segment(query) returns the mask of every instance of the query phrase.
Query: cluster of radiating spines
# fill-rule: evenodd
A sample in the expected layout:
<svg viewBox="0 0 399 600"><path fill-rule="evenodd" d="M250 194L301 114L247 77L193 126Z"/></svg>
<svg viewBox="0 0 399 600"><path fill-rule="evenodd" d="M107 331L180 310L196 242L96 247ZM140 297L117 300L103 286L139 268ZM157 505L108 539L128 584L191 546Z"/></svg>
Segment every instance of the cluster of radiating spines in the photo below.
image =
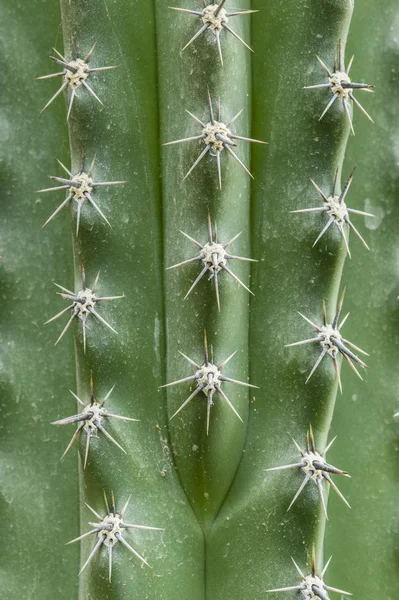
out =
<svg viewBox="0 0 399 600"><path fill-rule="evenodd" d="M221 32L225 31L231 34L238 40L248 49L253 52L252 48L232 29L228 23L230 18L238 16L246 15L258 12L257 10L242 10L227 12L224 6L227 0L221 0L220 3L214 2L207 4L206 0L202 0L203 6L201 10L191 10L183 8L171 7L171 9L192 15L198 18L202 24L200 28L197 32L182 49L182 52L191 45L199 36L207 31L211 31L214 35L216 40L219 55L222 66L223 64L223 58L220 37Z"/></svg>
<svg viewBox="0 0 399 600"><path fill-rule="evenodd" d="M107 514L103 517L86 503L86 505L98 520L98 522L88 522L94 529L67 543L70 544L79 541L90 536L96 536L97 540L95 545L81 569L79 576L91 561L101 546L105 546L108 552L109 574L109 580L111 582L113 558L113 550L118 541L144 564L149 567L148 563L126 540L123 536L131 529L141 530L164 531L163 528L152 527L144 525L131 524L125 522L125 513L128 507L130 496L120 512L116 510L114 494L111 495L111 507L109 507L108 500L104 491L104 498Z"/></svg>
<svg viewBox="0 0 399 600"><path fill-rule="evenodd" d="M236 141L243 141L255 143L268 144L265 142L245 137L232 133L230 127L242 113L244 109L242 109L230 120L226 124L221 121L221 113L220 96L218 102L218 107L217 118L215 120L211 97L208 89L208 100L210 116L210 121L206 123L202 121L190 112L186 111L202 128L200 134L166 143L165 145L170 145L193 141L198 141L204 144L204 148L183 179L186 179L209 151L216 158L220 190L222 186L221 154L225 149L253 179L253 176L232 148L237 146Z"/></svg>
<svg viewBox="0 0 399 600"><path fill-rule="evenodd" d="M316 450L312 427L310 425L306 438L306 447L303 451L296 441L292 438L295 445L300 454L300 461L295 463L266 469L266 471L274 471L290 469L300 469L304 475L304 479L289 506L287 512L289 511L309 481L313 481L317 487L326 519L328 520L326 502L323 490L323 484L325 480L344 502L350 508L349 504L337 487L331 477L331 474L335 474L350 477L348 473L337 468L329 464L326 460L326 454L334 442L336 437L332 439L322 453Z"/></svg>
<svg viewBox="0 0 399 600"><path fill-rule="evenodd" d="M57 292L63 299L73 301L70 305L57 314L46 322L45 324L49 323L57 319L69 311L72 311L71 316L63 330L55 343L56 346L68 329L75 318L80 319L82 323L83 335L83 344L84 352L86 352L86 337L87 321L91 314L99 321L109 328L113 333L117 334L116 330L96 311L96 304L103 301L121 299L125 295L115 296L110 296L96 297L97 285L100 273L99 271L91 289L87 287L85 269L82 264L82 290L76 293L73 292L56 283L54 284L63 291L61 293Z"/></svg>
<svg viewBox="0 0 399 600"><path fill-rule="evenodd" d="M368 356L368 354L341 335L341 330L349 315L348 312L339 325L338 323L345 294L345 288L340 298L335 315L331 323L327 322L326 308L324 298L322 301L323 325L317 325L298 311L298 314L316 330L316 337L289 344L285 347L289 347L311 343L320 343L322 350L309 375L305 383L307 383L323 359L326 355L330 356L333 362L341 393L342 393L342 386L338 361L339 354L341 354L359 378L363 379L354 364L354 361L363 368L367 368L366 364L347 347L349 346L358 352Z"/></svg>
<svg viewBox="0 0 399 600"><path fill-rule="evenodd" d="M316 562L315 549L313 544L312 549L312 556L311 573L307 575L303 573L293 558L291 558L298 573L301 579L300 583L296 585L268 590L266 592L282 592L297 591L301 593L302 598L309 600L329 600L328 592L335 592L347 596L351 596L352 594L328 585L324 582L324 578L332 557L327 562L320 575L316 575Z"/></svg>
<svg viewBox="0 0 399 600"><path fill-rule="evenodd" d="M234 357L237 351L233 353L218 366L214 364L213 351L213 346L210 347L210 354L208 350L206 331L204 331L204 362L201 366L180 351L179 352L196 370L195 374L167 384L160 387L164 388L183 383L193 382L196 386L195 389L172 416L171 420L184 409L194 397L202 391L207 398L207 408L206 431L208 436L210 421L210 413L213 402L214 393L218 393L222 397L229 407L242 423L242 419L222 389L223 382L228 382L252 388L258 389L258 387L245 382L240 381L224 376L221 372L222 368Z"/></svg>
<svg viewBox="0 0 399 600"><path fill-rule="evenodd" d="M356 167L354 167L341 193L337 193L337 186L338 168L337 168L334 179L331 193L328 197L312 179L310 180L320 195L323 201L323 205L318 207L294 210L292 213L311 213L316 212L325 213L328 219L314 243L313 248L332 225L336 225L344 241L348 255L351 257L348 240L344 229L345 225L349 226L365 247L369 250L369 247L359 232L353 224L350 218L350 213L369 217L373 217L376 215L362 211L348 208L345 202L345 199L353 179L354 172Z"/></svg>
<svg viewBox="0 0 399 600"><path fill-rule="evenodd" d="M125 421L140 421L137 419L122 416L111 413L105 408L105 404L114 390L115 384L110 390L102 401L98 402L95 398L93 380L91 375L90 384L90 402L86 405L74 392L70 391L79 404L83 407L82 412L66 418L53 422L52 425L65 425L78 423L78 426L61 458L65 456L77 438L80 433L84 431L86 434L86 439L84 461L84 468L86 468L91 439L98 437L99 431L121 450L126 453L124 449L111 435L104 427L103 423L109 419L115 419Z"/></svg>
<svg viewBox="0 0 399 600"><path fill-rule="evenodd" d="M256 260L229 254L225 249L230 245L240 236L242 232L239 233L226 243L222 243L218 241L216 224L212 231L212 225L210 215L208 212L208 240L204 245L198 242L183 231L180 232L197 246L201 252L195 257L178 263L167 268L167 270L195 262L199 262L203 265L201 271L189 289L184 299L187 298L205 274L209 274L209 280L213 280L215 289L216 299L219 312L220 310L219 279L219 273L223 271L230 275L236 281L246 290L253 295L253 293L230 269L227 265L227 260L238 260L252 262L257 262Z"/></svg>
<svg viewBox="0 0 399 600"><path fill-rule="evenodd" d="M36 79L47 79L59 77L63 77L63 83L59 89L43 108L42 112L68 87L71 91L67 116L68 121L76 95L77 91L82 85L102 106L103 103L90 86L88 80L91 74L97 72L116 68L116 66L111 66L91 68L89 64L92 54L96 45L96 42L84 59L78 57L74 43L72 43L72 60L68 62L67 59L54 48L54 50L58 57L49 56L54 62L63 67L63 71L40 77Z"/></svg>
<svg viewBox="0 0 399 600"><path fill-rule="evenodd" d="M332 95L326 107L318 120L322 119L337 99L341 100L353 134L354 132L352 120L350 112L350 101L352 101L364 114L369 120L373 122L373 120L354 95L354 90L359 90L369 92L373 92L373 86L365 83L358 83L352 82L349 76L350 70L352 66L354 57L353 56L345 69L341 40L339 40L337 54L334 59L333 70L329 69L319 56L315 55L328 76L328 82L310 86L305 86L305 89L329 89Z"/></svg>
<svg viewBox="0 0 399 600"><path fill-rule="evenodd" d="M85 162L84 155L82 152L82 163L79 172L75 175L69 170L57 159L58 162L68 176L68 179L54 176L49 176L49 178L61 184L55 187L39 190L38 193L58 191L62 190L68 194L66 198L58 207L46 221L43 226L44 227L70 202L76 202L77 208L76 235L79 233L79 229L82 206L87 201L98 213L105 222L110 226L110 223L93 198L94 191L98 187L104 186L125 184L126 181L104 181L97 182L93 180L93 173L96 157L94 157L87 173L85 171Z"/></svg>

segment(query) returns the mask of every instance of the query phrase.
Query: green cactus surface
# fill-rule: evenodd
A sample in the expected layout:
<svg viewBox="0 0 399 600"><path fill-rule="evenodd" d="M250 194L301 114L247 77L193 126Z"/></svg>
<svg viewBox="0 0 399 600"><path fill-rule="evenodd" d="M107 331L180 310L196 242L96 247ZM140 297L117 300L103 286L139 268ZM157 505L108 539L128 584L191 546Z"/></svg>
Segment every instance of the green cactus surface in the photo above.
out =
<svg viewBox="0 0 399 600"><path fill-rule="evenodd" d="M0 587L8 600L225 600L372 598L397 599L399 587L397 560L399 547L397 470L399 417L398 380L398 208L399 24L395 2L336 0L214 0L141 1L137 0L4 0L0 10L1 73L0 124L1 197L0 278L2 306L0 321L0 506L4 534Z"/></svg>

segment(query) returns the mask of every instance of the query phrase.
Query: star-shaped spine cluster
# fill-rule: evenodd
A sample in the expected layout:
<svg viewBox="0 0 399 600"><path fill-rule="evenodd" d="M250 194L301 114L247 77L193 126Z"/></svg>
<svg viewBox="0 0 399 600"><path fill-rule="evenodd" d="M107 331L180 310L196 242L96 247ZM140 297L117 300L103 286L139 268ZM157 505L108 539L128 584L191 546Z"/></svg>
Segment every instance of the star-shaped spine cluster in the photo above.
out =
<svg viewBox="0 0 399 600"><path fill-rule="evenodd" d="M337 184L338 168L337 168L333 183L331 195L327 196L311 178L311 181L323 200L323 206L311 208L302 209L291 211L293 213L309 213L318 212L325 213L328 217L327 222L313 244L313 248L330 227L333 223L336 225L344 241L348 255L351 257L348 240L345 234L344 228L345 224L349 226L365 247L369 250L369 247L359 232L353 224L350 218L350 213L370 217L376 216L366 212L348 208L345 202L345 199L353 179L355 168L351 172L345 185L341 193L337 195Z"/></svg>
<svg viewBox="0 0 399 600"><path fill-rule="evenodd" d="M248 383L239 381L225 376L221 373L222 368L234 357L237 351L232 354L218 366L213 363L213 350L212 345L209 357L206 330L204 333L204 364L200 365L179 351L180 354L192 365L196 368L196 374L167 384L160 387L164 388L187 382L195 382L196 388L171 417L172 419L183 410L192 399L202 391L207 398L207 419L206 430L208 436L210 421L210 412L213 401L214 394L217 393L223 398L229 407L242 423L242 419L224 392L221 386L223 382L228 382L253 388L258 387Z"/></svg>
<svg viewBox="0 0 399 600"><path fill-rule="evenodd" d="M203 266L202 270L189 289L184 299L186 299L205 274L209 273L209 279L214 281L215 290L218 309L220 312L219 277L220 270L226 272L246 290L253 295L253 293L230 269L227 265L227 260L239 260L253 262L258 262L253 259L238 256L230 254L225 249L230 245L240 236L242 232L239 233L226 243L222 243L218 242L217 229L215 225L213 232L209 212L208 214L208 241L204 244L199 243L187 234L181 231L181 233L197 246L201 252L195 257L171 266L166 269L171 269L195 262L199 261Z"/></svg>
<svg viewBox="0 0 399 600"><path fill-rule="evenodd" d="M117 68L113 66L90 68L89 63L96 44L95 42L86 57L82 59L77 56L75 45L72 45L73 60L68 62L67 59L54 48L54 50L58 57L50 57L54 62L63 67L63 71L56 73L39 77L36 79L47 79L59 77L63 77L63 83L59 89L43 108L42 112L65 90L69 88L71 92L67 114L67 121L69 118L75 98L77 94L77 90L82 86L103 106L103 103L90 86L88 80L91 74L97 72Z"/></svg>
<svg viewBox="0 0 399 600"><path fill-rule="evenodd" d="M313 544L312 549L312 562L311 573L307 575L303 573L293 558L291 558L298 573L302 581L298 585L267 590L268 593L279 592L299 591L305 600L329 600L328 592L335 592L347 596L351 596L352 594L328 585L324 582L324 578L332 557L327 562L320 575L316 575L316 562L315 549Z"/></svg>
<svg viewBox="0 0 399 600"><path fill-rule="evenodd" d="M368 354L343 337L340 332L349 315L348 312L339 325L338 323L346 290L344 289L337 307L336 313L332 323L327 323L325 300L322 300L323 324L320 326L316 324L299 312L300 316L311 325L318 332L316 337L289 344L285 347L289 347L311 343L320 343L322 350L305 383L307 383L325 356L329 355L333 362L340 389L342 394L342 386L339 368L337 358L340 353L360 379L363 379L353 363L355 362L363 368L367 368L367 365L346 346L348 346L367 356Z"/></svg>
<svg viewBox="0 0 399 600"><path fill-rule="evenodd" d="M329 474L335 474L350 477L348 473L337 468L326 462L326 454L334 442L336 438L331 441L321 453L316 450L312 427L310 426L309 431L306 436L306 449L303 451L294 439L293 441L301 456L300 462L282 466L266 469L266 471L273 471L289 469L300 469L304 475L304 479L287 510L289 511L309 481L313 480L317 487L322 504L324 513L328 520L326 503L323 491L323 484L326 480L328 483L349 508L349 504L337 487Z"/></svg>
<svg viewBox="0 0 399 600"><path fill-rule="evenodd" d="M337 56L334 59L333 70L329 69L319 56L316 57L328 76L328 83L324 83L310 86L305 86L305 89L330 89L332 96L320 117L322 119L337 99L341 100L353 134L354 132L352 120L350 112L350 100L354 103L372 123L373 120L354 95L354 90L359 90L369 92L373 92L373 86L365 83L356 83L351 81L349 75L353 62L354 57L351 58L347 68L345 68L341 41L339 39Z"/></svg>
<svg viewBox="0 0 399 600"><path fill-rule="evenodd" d="M205 123L187 110L188 114L202 127L201 134L169 142L163 145L170 145L192 141L198 141L204 143L204 148L183 179L186 179L205 156L209 152L216 157L219 183L220 190L222 187L221 160L221 154L223 150L227 151L249 175L253 178L251 173L232 149L232 147L238 146L235 140L245 141L254 143L267 144L266 142L240 136L232 133L230 127L241 114L244 110L242 109L226 124L221 121L221 114L220 97L218 103L218 114L215 120L211 97L208 89L208 100L210 116L210 121Z"/></svg>
<svg viewBox="0 0 399 600"><path fill-rule="evenodd" d="M44 228L70 201L76 202L77 206L76 236L79 233L79 229L82 206L87 200L109 226L111 225L95 201L92 195L96 187L125 184L127 181L95 182L93 179L93 171L96 157L94 157L88 172L85 172L84 159L84 154L82 157L82 164L79 172L75 175L69 170L58 160L57 161L67 174L69 179L53 176L48 176L51 179L63 185L39 190L38 193L58 191L64 191L68 194L66 198L46 221L43 226Z"/></svg>
<svg viewBox="0 0 399 600"><path fill-rule="evenodd" d="M110 509L105 492L104 497L107 513L104 518L86 503L86 505L98 520L98 522L88 522L94 529L67 543L70 544L76 542L93 535L97 535L97 541L89 556L80 571L79 576L90 562L101 546L106 546L108 553L109 569L109 580L111 582L113 557L113 550L118 541L144 564L150 566L146 560L129 544L123 536L130 529L160 531L164 531L163 528L152 527L143 525L129 524L124 521L126 511L130 500L130 496L120 512L116 511L114 495L112 492L112 504Z"/></svg>
<svg viewBox="0 0 399 600"><path fill-rule="evenodd" d="M83 334L83 342L84 352L86 352L86 336L87 320L91 314L98 320L110 329L113 333L117 334L116 330L98 313L95 307L98 302L120 299L125 296L118 296L96 297L96 290L100 272L99 272L91 289L87 287L85 270L82 265L82 290L75 294L75 293L55 283L56 286L62 290L62 293L57 292L63 299L73 301L70 305L57 314L46 322L45 324L49 323L57 319L67 312L71 310L72 314L61 334L55 343L56 346L68 329L75 318L79 318L82 322Z"/></svg>
<svg viewBox="0 0 399 600"><path fill-rule="evenodd" d="M94 394L94 390L93 379L91 375L90 386L90 402L87 406L72 390L71 393L80 405L84 407L81 413L53 422L52 425L65 425L75 423L79 424L68 445L62 456L63 459L80 433L84 430L86 434L86 443L84 461L84 470L86 467L90 444L92 438L97 436L98 431L102 433L114 444L121 450L126 453L124 449L110 434L104 427L102 421L112 418L125 421L139 421L129 417L125 417L108 412L104 406L114 389L115 384L100 403L96 401Z"/></svg>
<svg viewBox="0 0 399 600"><path fill-rule="evenodd" d="M220 35L223 30L231 34L248 49L253 52L252 48L232 29L228 23L230 18L238 16L246 15L258 12L257 10L243 10L228 12L224 7L226 0L221 0L220 3L214 2L207 4L206 0L202 0L203 4L202 10L191 10L183 8L170 7L171 9L195 16L200 19L202 24L200 28L197 32L184 47L182 51L189 47L199 36L207 31L211 31L215 36L221 63L223 66L223 59Z"/></svg>

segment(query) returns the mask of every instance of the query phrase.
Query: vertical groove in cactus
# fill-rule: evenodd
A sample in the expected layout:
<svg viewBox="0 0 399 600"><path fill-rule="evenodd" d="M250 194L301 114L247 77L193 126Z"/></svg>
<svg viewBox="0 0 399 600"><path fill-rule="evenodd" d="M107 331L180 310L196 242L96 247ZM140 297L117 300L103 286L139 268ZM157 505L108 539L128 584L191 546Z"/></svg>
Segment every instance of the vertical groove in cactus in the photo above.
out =
<svg viewBox="0 0 399 600"><path fill-rule="evenodd" d="M2 565L0 579L1 595L9 599L26 598L75 598L77 593L77 579L71 575L78 569L78 555L65 553L63 547L67 530L78 527L78 486L75 457L69 457L61 463L62 445L67 444L68 432L58 432L49 424L57 415L58 406L63 406L65 392L74 385L73 348L71 339L55 353L53 346L55 341L54 332L42 326L50 314L54 298L53 280L72 278L71 251L69 223L58 221L51 230L41 232L49 210L48 198L43 194L33 194L47 174L47 164L56 155L63 161L68 156L64 108L57 105L44 122L39 116L41 107L40 83L33 80L48 66L49 37L42 32L52 32L51 41L55 39L60 16L57 3L49 3L39 21L35 16L43 4L33 0L28 6L23 2L6 1L2 3L0 20L2 97L0 104L0 189L1 198L0 285L1 290L0 411L0 508L2 523Z"/></svg>
<svg viewBox="0 0 399 600"><path fill-rule="evenodd" d="M361 389L348 371L343 374L345 401L333 419L333 434L338 436L335 448L331 449L331 459L337 463L345 457L345 466L352 474L351 486L345 486L352 508L350 520L345 519L337 503L332 504L327 532L327 555L334 554L331 570L331 579L350 589L356 597L382 597L392 599L398 596L399 578L397 566L398 546L398 495L397 470L399 419L392 417L399 407L398 390L398 248L398 153L399 77L398 73L397 2L391 1L381 5L374 3L363 5L357 3L351 28L350 52L355 54L357 68L364 78L373 82L378 90L373 99L373 114L377 117L373 127L363 120L356 123L356 135L349 145L346 161L349 168L357 161L360 176L354 183L351 193L352 207L374 213L377 217L361 219L370 244L371 252L366 254L358 244L353 246L353 258L345 264L344 278L348 283L348 299L346 309L351 311L351 319L345 331L348 337L356 333L358 343L369 351L369 372ZM365 42L363 30L373 22L373 34ZM355 564L366 566L359 571Z"/></svg>

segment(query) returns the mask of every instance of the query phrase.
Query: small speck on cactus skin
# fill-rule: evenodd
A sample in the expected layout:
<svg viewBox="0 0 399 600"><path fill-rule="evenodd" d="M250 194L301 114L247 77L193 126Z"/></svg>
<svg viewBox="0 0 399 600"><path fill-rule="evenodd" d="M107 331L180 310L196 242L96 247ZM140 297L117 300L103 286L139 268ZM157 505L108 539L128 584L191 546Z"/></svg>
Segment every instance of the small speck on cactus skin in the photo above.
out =
<svg viewBox="0 0 399 600"><path fill-rule="evenodd" d="M132 529L143 530L164 531L164 529L155 527L125 523L124 518L131 497L130 496L120 512L116 511L114 494L112 492L111 501L111 508L109 507L107 498L104 491L104 497L107 513L105 517L103 517L87 504L86 505L98 520L98 523L88 522L95 528L90 531L67 543L68 544L74 543L92 535L97 535L97 541L88 558L81 569L79 575L80 575L90 562L103 544L108 549L109 570L109 581L111 582L113 558L113 549L118 541L134 555L142 561L142 563L151 568L147 561L134 549L130 545L123 537L127 530Z"/></svg>
<svg viewBox="0 0 399 600"><path fill-rule="evenodd" d="M109 433L103 426L101 422L112 418L125 421L139 421L139 420L110 413L104 406L115 388L115 384L100 403L96 401L94 394L94 390L93 379L91 375L90 384L90 402L87 406L72 390L71 393L81 406L85 407L81 413L53 422L52 425L65 425L75 423L79 423L77 428L61 458L65 456L77 438L80 432L85 430L86 434L86 442L84 462L84 470L86 467L91 439L97 436L97 431L99 431L121 450L126 454L124 449Z"/></svg>
<svg viewBox="0 0 399 600"><path fill-rule="evenodd" d="M349 315L349 313L345 316L340 324L338 324L339 319L345 294L345 288L342 294L332 323L328 325L327 320L325 303L324 299L322 300L323 320L323 325L320 326L314 323L298 311L298 314L315 329L317 333L317 337L300 341L285 346L288 347L317 342L322 346L322 351L311 371L305 383L307 383L325 356L329 355L333 362L341 393L342 393L342 386L339 368L337 358L340 352L357 376L361 379L363 379L353 363L353 360L363 368L367 368L367 365L346 346L348 346L367 356L369 355L348 340L342 337L340 331Z"/></svg>
<svg viewBox="0 0 399 600"><path fill-rule="evenodd" d="M220 37L220 33L224 30L230 33L248 49L253 52L252 48L228 25L229 19L233 17L251 14L260 11L254 10L241 10L228 13L224 7L226 0L221 0L221 3L213 2L208 5L205 0L202 0L203 4L202 10L192 10L181 8L169 7L174 10L196 16L201 20L202 26L197 32L183 48L182 51L189 47L199 36L209 30L215 35L220 61L223 66L223 58Z"/></svg>
<svg viewBox="0 0 399 600"><path fill-rule="evenodd" d="M72 314L68 322L55 343L56 346L70 326L73 320L77 317L82 321L83 333L83 342L84 352L86 352L86 330L88 316L93 315L98 320L109 328L113 333L117 334L114 328L96 311L95 306L97 302L109 300L114 300L124 298L124 295L119 296L99 297L95 296L100 272L99 272L91 289L87 287L85 270L82 265L82 290L76 294L66 288L55 283L55 285L63 291L63 293L58 293L63 299L72 300L71 304L46 322L45 324L49 323L57 319L70 310L72 310Z"/></svg>
<svg viewBox="0 0 399 600"><path fill-rule="evenodd" d="M268 590L266 591L270 593L277 592L299 591L303 599L310 600L329 600L328 592L335 592L347 596L351 596L351 593L329 586L324 582L324 578L332 557L327 562L320 575L316 575L316 562L315 549L313 544L312 549L312 564L311 573L305 576L293 558L291 558L298 573L301 578L301 583L298 585Z"/></svg>
<svg viewBox="0 0 399 600"><path fill-rule="evenodd" d="M242 113L243 109L241 110L226 124L221 121L221 112L220 97L218 103L218 112L217 119L215 119L212 104L211 96L208 89L208 100L210 116L210 121L206 124L188 111L187 111L190 116L202 126L202 132L198 135L165 143L165 146L192 141L200 141L204 143L205 147L185 176L184 179L188 177L204 157L209 152L216 157L219 183L220 190L222 187L221 160L221 151L226 150L248 174L252 179L253 176L231 148L237 146L235 140L247 141L252 143L267 144L266 142L240 136L232 133L229 128Z"/></svg>
<svg viewBox="0 0 399 600"><path fill-rule="evenodd" d="M253 293L230 269L227 265L227 260L239 260L253 262L258 262L253 259L232 255L226 252L226 248L230 245L240 236L242 232L239 233L226 243L219 243L217 237L217 230L216 225L212 233L212 223L208 212L208 241L204 244L199 243L187 234L181 231L181 233L196 245L200 250L199 255L195 257L171 266L167 268L167 270L198 261L204 265L200 273L185 296L185 300L206 273L210 273L209 279L214 281L215 290L218 309L220 311L219 281L218 277L221 270L226 272L246 290L253 295Z"/></svg>
<svg viewBox="0 0 399 600"><path fill-rule="evenodd" d="M90 86L87 81L91 73L117 68L114 66L90 68L89 63L96 44L95 42L90 51L84 59L78 58L74 44L73 45L73 60L68 62L67 59L54 48L58 57L50 57L53 61L65 69L61 72L38 77L39 80L59 77L63 77L64 81L59 89L43 108L41 113L67 88L71 88L71 93L67 115L67 121L69 118L78 88L82 86L103 106L103 103Z"/></svg>
<svg viewBox="0 0 399 600"><path fill-rule="evenodd" d="M353 62L353 56L345 70L341 40L339 40L337 55L334 60L334 65L332 71L327 67L320 57L316 56L319 62L328 75L328 83L319 84L305 87L304 89L318 89L329 88L333 96L328 103L319 120L321 120L325 115L337 99L341 99L347 117L353 134L354 134L353 125L349 105L350 99L372 123L374 121L353 94L354 90L359 90L367 92L373 92L372 86L364 83L353 83L349 77L349 73Z"/></svg>
<svg viewBox="0 0 399 600"><path fill-rule="evenodd" d="M338 167L335 175L331 195L327 196L311 178L311 181L323 200L323 206L319 207L302 209L291 211L293 213L306 213L319 212L326 213L329 218L313 245L313 248L333 223L336 225L344 241L348 256L351 257L348 241L344 229L345 223L349 226L367 249L370 250L367 244L359 232L350 220L350 213L370 217L374 217L375 215L346 207L345 199L352 181L354 173L356 167L354 167L341 193L337 194L337 185Z"/></svg>
<svg viewBox="0 0 399 600"><path fill-rule="evenodd" d="M248 387L259 389L258 387L245 382L238 381L222 375L221 370L235 355L237 351L233 353L218 366L213 363L213 349L212 345L209 356L206 332L204 330L204 364L200 365L179 351L180 354L192 365L197 369L194 375L166 384L160 388L164 388L187 382L195 382L197 387L194 391L183 403L176 412L172 415L171 419L178 415L196 395L202 391L207 397L207 419L206 430L208 436L210 421L210 411L213 404L213 397L216 392L223 398L229 407L242 423L242 419L226 395L223 391L221 386L223 382L229 382Z"/></svg>
<svg viewBox="0 0 399 600"><path fill-rule="evenodd" d="M309 430L306 436L306 449L304 452L293 438L293 441L301 456L300 462L292 464L266 469L266 472L289 469L301 469L305 476L303 481L293 499L287 510L289 511L309 481L313 480L317 487L326 519L328 519L325 499L323 491L323 482L327 481L332 488L350 509L350 505L334 483L330 476L330 473L351 477L348 473L337 468L327 463L325 458L326 454L334 442L336 438L333 438L327 446L324 451L320 453L316 450L312 428L310 425Z"/></svg>
<svg viewBox="0 0 399 600"><path fill-rule="evenodd" d="M93 173L96 157L95 155L88 172L85 172L84 159L84 154L82 157L82 164L79 172L75 175L69 170L57 159L58 162L67 174L69 179L62 178L54 176L49 176L49 178L63 185L39 190L37 193L51 192L63 190L68 192L67 198L63 201L42 226L44 227L71 201L75 201L77 205L76 235L78 235L80 222L81 210L84 203L88 201L106 223L111 226L108 220L95 201L92 194L96 187L114 185L120 185L128 182L124 181L98 182L93 181Z"/></svg>

